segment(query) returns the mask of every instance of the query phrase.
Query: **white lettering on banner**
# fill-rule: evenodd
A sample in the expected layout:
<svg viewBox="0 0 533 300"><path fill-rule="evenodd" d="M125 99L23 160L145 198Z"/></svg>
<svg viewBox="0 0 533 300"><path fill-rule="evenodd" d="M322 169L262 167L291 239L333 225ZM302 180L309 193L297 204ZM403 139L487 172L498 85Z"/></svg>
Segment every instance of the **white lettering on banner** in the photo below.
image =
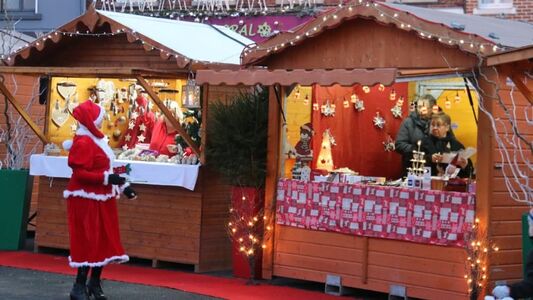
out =
<svg viewBox="0 0 533 300"><path fill-rule="evenodd" d="M237 24L229 24L225 25L225 27L242 35L248 37L252 37L258 35L262 37L269 37L272 31L272 26L265 21L264 23L257 26L257 28L254 27L254 24L245 24L241 25Z"/></svg>

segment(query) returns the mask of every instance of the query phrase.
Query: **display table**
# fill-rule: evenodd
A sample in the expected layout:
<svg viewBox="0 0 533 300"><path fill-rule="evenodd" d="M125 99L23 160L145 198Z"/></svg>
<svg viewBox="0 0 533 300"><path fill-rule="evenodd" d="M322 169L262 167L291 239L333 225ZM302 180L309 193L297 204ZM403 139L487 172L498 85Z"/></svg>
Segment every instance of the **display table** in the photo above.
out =
<svg viewBox="0 0 533 300"><path fill-rule="evenodd" d="M339 276L343 286L379 291L388 293L392 285L405 287L409 296L424 299L467 299L467 287L464 279L466 252L460 246L464 244L463 237L475 219L475 195L466 193L434 191L356 184L302 182L294 180L283 179L278 181L276 223L273 254L273 276L325 282L327 274Z"/></svg>
<svg viewBox="0 0 533 300"><path fill-rule="evenodd" d="M123 167L128 164L131 171L129 176L138 195L136 200L128 200L123 197L118 201L118 207L121 238L127 254L133 257L149 259L156 265L160 260L194 265L196 272L231 269L231 244L226 231L227 209L230 205L230 187L221 182L217 175L207 167L195 165L181 165L147 162L117 160L113 167ZM30 173L39 176L39 188L35 245L37 250L43 247L69 249L66 207L66 201L63 197L71 170L67 165L67 158L38 155L33 155L30 161Z"/></svg>
<svg viewBox="0 0 533 300"><path fill-rule="evenodd" d="M114 160L113 168L129 165L130 170L129 179L132 183L169 186L180 186L190 190L194 190L198 175L200 165L192 165L174 164L154 162L135 161L123 160ZM44 176L62 178L70 178L72 173L71 168L67 165L67 156L47 156L43 154L39 154L30 156L30 175L37 176Z"/></svg>

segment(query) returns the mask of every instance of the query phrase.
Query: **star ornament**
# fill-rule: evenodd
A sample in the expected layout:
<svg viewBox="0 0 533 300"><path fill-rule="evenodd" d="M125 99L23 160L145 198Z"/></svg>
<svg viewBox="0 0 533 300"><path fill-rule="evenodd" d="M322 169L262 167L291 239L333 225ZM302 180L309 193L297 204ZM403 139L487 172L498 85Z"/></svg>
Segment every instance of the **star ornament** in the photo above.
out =
<svg viewBox="0 0 533 300"><path fill-rule="evenodd" d="M124 151L130 150L129 149L127 145L123 145L122 148Z"/></svg>
<svg viewBox="0 0 533 300"><path fill-rule="evenodd" d="M357 99L354 104L354 108L359 112L364 111L365 109L364 102L362 100L358 99Z"/></svg>
<svg viewBox="0 0 533 300"><path fill-rule="evenodd" d="M396 118L401 118L402 116L402 107L397 105L396 105L391 109L392 115Z"/></svg>
<svg viewBox="0 0 533 300"><path fill-rule="evenodd" d="M145 141L145 136L141 134L141 135L138 136L138 141L142 143Z"/></svg>
<svg viewBox="0 0 533 300"><path fill-rule="evenodd" d="M133 112L131 115L132 120L133 119L136 119L139 115L137 112Z"/></svg>
<svg viewBox="0 0 533 300"><path fill-rule="evenodd" d="M132 130L133 128L134 130L135 124L134 122L130 122L128 125L128 129Z"/></svg>
<svg viewBox="0 0 533 300"><path fill-rule="evenodd" d="M377 112L375 117L373 119L374 126L379 127L377 128L383 129L386 122L384 118L379 115L379 112Z"/></svg>
<svg viewBox="0 0 533 300"><path fill-rule="evenodd" d="M139 127L140 131L146 131L146 127L145 124L141 124Z"/></svg>
<svg viewBox="0 0 533 300"><path fill-rule="evenodd" d="M131 140L131 136L129 133L125 135L125 141L128 142Z"/></svg>

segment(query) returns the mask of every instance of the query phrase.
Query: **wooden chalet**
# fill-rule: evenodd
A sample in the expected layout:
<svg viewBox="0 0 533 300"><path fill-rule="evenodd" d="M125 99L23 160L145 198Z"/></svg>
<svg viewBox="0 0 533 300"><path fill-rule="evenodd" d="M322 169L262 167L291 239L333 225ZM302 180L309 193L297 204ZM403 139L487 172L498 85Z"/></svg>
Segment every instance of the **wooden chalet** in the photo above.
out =
<svg viewBox="0 0 533 300"><path fill-rule="evenodd" d="M527 116L531 111L533 82L531 78L532 65L533 26L524 23L467 15L459 15L397 4L358 0L327 12L293 31L282 33L262 43L248 47L242 54L244 69L236 71L198 71L198 82L214 85L261 84L270 85L269 134L265 209L268 216L274 216L276 209L276 188L282 173L280 166L282 123L283 96L294 83L325 85L336 83L347 86L356 84L367 85L453 76L467 77L476 88L485 111L478 112L476 217L480 219L481 227L488 232L488 238L497 244L501 250L489 257L490 281L505 280L509 282L522 278L521 233L521 215L529 209L526 204L531 202L531 141L533 134L531 123L527 124ZM465 278L466 251L462 248L441 246L304 229L270 223L275 229L263 256L263 277L279 276L321 282L325 282L327 273L339 275L343 286L386 292L394 285L405 286L407 296L425 299L468 299L468 290ZM517 153L517 147L523 147L527 156L516 156L517 164L525 170L517 179L508 177L513 168L497 148L504 144L511 153ZM512 131L513 125L518 127L524 139L502 144L498 141L503 133ZM510 110L516 113L516 125L508 118ZM519 192L515 195L509 193L508 184Z"/></svg>

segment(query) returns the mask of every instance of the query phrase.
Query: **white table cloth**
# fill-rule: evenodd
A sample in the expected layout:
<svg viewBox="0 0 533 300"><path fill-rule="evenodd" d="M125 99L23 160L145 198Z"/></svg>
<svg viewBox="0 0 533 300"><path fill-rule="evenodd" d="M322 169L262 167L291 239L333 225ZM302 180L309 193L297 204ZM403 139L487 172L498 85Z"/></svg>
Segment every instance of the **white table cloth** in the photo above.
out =
<svg viewBox="0 0 533 300"><path fill-rule="evenodd" d="M200 165L189 165L139 161L119 160L115 160L113 167L122 167L129 164L131 169L129 175L129 179L132 183L139 184L170 186L179 186L190 190L194 190L198 175ZM70 178L72 173L71 168L67 165L67 156L47 156L43 154L35 154L30 157L30 175L37 176L44 176L62 178Z"/></svg>

